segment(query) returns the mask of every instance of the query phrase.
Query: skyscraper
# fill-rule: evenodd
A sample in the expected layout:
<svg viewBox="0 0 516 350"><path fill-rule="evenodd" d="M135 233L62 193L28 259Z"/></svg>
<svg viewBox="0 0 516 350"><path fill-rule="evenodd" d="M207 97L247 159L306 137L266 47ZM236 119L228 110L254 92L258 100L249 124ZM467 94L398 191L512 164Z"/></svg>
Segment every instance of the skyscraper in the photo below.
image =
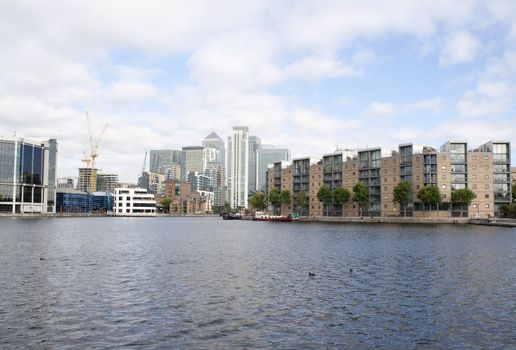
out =
<svg viewBox="0 0 516 350"><path fill-rule="evenodd" d="M187 178L189 172L203 172L205 167L203 147L201 146L186 146L182 148L185 159L185 166L184 166Z"/></svg>
<svg viewBox="0 0 516 350"><path fill-rule="evenodd" d="M149 172L154 173L165 174L167 171L167 169L176 168L175 166L178 165L181 167L181 177L184 179L186 175L184 169L184 158L183 151L179 150L150 150L150 161Z"/></svg>
<svg viewBox="0 0 516 350"><path fill-rule="evenodd" d="M258 152L261 147L261 139L256 136L249 136L249 168L248 191L250 195L258 190Z"/></svg>
<svg viewBox="0 0 516 350"><path fill-rule="evenodd" d="M233 127L232 135L228 139L227 169L228 179L229 202L232 208L243 207L247 208L248 195L249 165L249 132L248 127Z"/></svg>
<svg viewBox="0 0 516 350"><path fill-rule="evenodd" d="M264 192L266 187L266 173L268 164L273 164L279 162L286 161L290 161L291 157L290 150L285 148L276 148L272 145L262 145L258 151L257 156L257 166L256 171L257 185L256 190Z"/></svg>
<svg viewBox="0 0 516 350"><path fill-rule="evenodd" d="M224 142L215 132L211 132L202 142L202 146L206 148L214 148L219 151L219 159L216 159L215 162L219 163L225 166L225 149Z"/></svg>

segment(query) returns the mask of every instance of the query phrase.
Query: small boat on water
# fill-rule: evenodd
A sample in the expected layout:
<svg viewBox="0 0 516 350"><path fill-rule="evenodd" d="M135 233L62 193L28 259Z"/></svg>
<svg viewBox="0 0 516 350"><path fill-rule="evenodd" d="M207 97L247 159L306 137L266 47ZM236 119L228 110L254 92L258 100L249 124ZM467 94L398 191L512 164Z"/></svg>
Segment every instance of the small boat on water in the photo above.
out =
<svg viewBox="0 0 516 350"><path fill-rule="evenodd" d="M273 221L284 222L288 222L292 221L292 216L291 214L284 216L286 215L272 215L260 213L256 213L256 214L253 219L255 221Z"/></svg>
<svg viewBox="0 0 516 350"><path fill-rule="evenodd" d="M223 220L241 220L242 218L243 217L239 214L225 213L226 214L222 215Z"/></svg>

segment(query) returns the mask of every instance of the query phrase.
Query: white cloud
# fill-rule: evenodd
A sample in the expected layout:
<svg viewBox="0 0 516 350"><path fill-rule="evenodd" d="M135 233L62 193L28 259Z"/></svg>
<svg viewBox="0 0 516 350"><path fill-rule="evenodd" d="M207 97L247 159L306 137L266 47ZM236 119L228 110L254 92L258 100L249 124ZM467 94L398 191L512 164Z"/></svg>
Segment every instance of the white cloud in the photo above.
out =
<svg viewBox="0 0 516 350"><path fill-rule="evenodd" d="M443 49L438 63L442 66L449 66L461 63L465 63L473 61L477 54L481 46L479 40L472 35L467 31L458 31L447 36L444 40Z"/></svg>
<svg viewBox="0 0 516 350"><path fill-rule="evenodd" d="M427 111L433 113L437 113L441 110L442 102L441 98L435 98L431 99L413 102L404 103L376 102L372 102L366 109L364 113L366 115L371 115L383 117L388 117L397 116L414 112L419 111Z"/></svg>
<svg viewBox="0 0 516 350"><path fill-rule="evenodd" d="M488 5L473 1L425 0L416 2L409 0L347 2L343 1L293 1L288 2L223 0L215 2L193 0L186 3L161 0L128 4L121 0L107 2L96 0L66 2L49 0L43 3L26 1L1 2L0 10L0 134L11 134L14 130L28 137L57 137L60 144L60 175L74 175L87 144L83 110L89 109L96 130L108 121L110 125L102 142L99 164L105 171L119 172L123 181L135 181L145 149L171 147L200 142L213 129L224 138L235 124L245 124L269 143L291 145L294 155L322 154L332 150L335 144L365 144L364 140L373 139L380 145L391 145L400 134L422 137L415 124L401 129L393 118L415 112L439 113L443 104L439 98L405 103L372 102L359 123L349 110L363 103L368 92L349 93L341 78L367 77L371 63L383 61L381 55L388 45L376 49L375 43L388 43L391 38L408 38L409 46L424 47L426 53L431 52L445 35L441 64L448 65L474 60L480 49L480 42L467 31L482 18L483 26L490 21L514 26L516 15L501 2L490 1ZM512 80L503 77L514 73L515 59L509 53L491 66L489 78L483 77L478 86L465 93L457 106L462 114L479 111L487 115L490 104L501 106L498 111L513 110L507 96L514 93ZM327 98L346 102L338 111L325 110L323 98L316 102L305 99L304 90L297 96L288 95L299 86L308 87L315 81L324 98L325 79L331 79L336 94ZM367 128L368 123L378 123L379 118L367 119L370 115L391 117L379 128Z"/></svg>
<svg viewBox="0 0 516 350"><path fill-rule="evenodd" d="M285 67L284 74L287 79L308 80L319 80L327 78L350 77L355 77L361 74L358 70L353 68L341 61L338 61L332 58L311 55L304 57L300 60L293 63Z"/></svg>
<svg viewBox="0 0 516 350"><path fill-rule="evenodd" d="M513 104L515 88L505 82L482 82L478 84L477 89L466 92L457 105L458 112L464 117L470 117L491 116L505 113L511 110Z"/></svg>

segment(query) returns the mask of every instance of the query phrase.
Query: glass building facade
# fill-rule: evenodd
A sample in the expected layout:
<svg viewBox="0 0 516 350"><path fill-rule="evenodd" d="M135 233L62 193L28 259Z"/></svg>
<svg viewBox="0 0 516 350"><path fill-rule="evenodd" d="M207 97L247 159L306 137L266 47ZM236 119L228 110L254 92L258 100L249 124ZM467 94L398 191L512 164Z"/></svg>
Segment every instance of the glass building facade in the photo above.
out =
<svg viewBox="0 0 516 350"><path fill-rule="evenodd" d="M19 213L36 213L55 212L56 167L57 151L57 143L54 139L42 142L35 142L15 137L0 139L0 212Z"/></svg>

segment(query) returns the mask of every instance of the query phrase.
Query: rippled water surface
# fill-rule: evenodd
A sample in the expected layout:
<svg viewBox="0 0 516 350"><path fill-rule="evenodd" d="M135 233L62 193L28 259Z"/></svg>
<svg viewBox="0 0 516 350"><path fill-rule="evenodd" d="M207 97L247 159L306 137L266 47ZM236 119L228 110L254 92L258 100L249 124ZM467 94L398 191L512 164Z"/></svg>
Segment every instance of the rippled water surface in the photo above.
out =
<svg viewBox="0 0 516 350"><path fill-rule="evenodd" d="M163 218L92 218L26 219L0 218L0 348L149 348L193 348L197 349L258 348L298 349L303 348L386 348L399 349L516 348L516 229L509 228L458 226L337 225L224 221L218 218Z"/></svg>

